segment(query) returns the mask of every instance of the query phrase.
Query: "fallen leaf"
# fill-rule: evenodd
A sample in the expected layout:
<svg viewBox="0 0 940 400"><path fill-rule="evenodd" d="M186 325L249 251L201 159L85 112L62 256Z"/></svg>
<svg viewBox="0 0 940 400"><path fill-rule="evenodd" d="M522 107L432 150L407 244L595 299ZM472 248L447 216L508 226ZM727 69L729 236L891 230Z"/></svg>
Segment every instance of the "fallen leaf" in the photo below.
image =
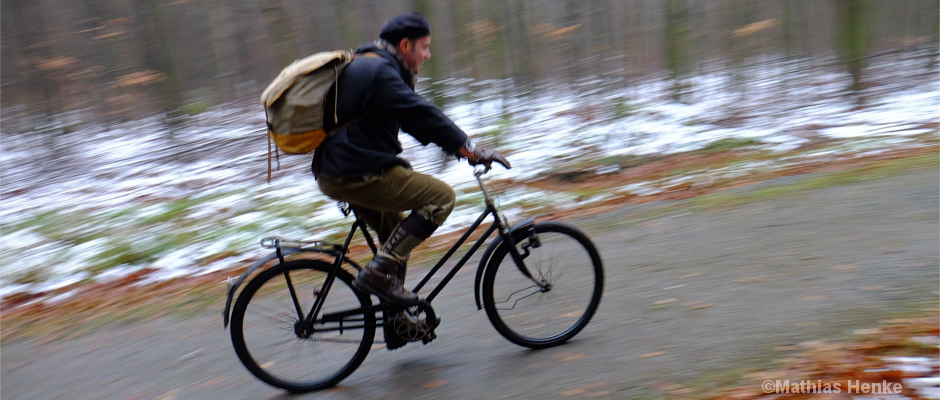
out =
<svg viewBox="0 0 940 400"><path fill-rule="evenodd" d="M546 360L536 363L533 364L529 367L534 369L547 367L552 365L554 364L551 360Z"/></svg>
<svg viewBox="0 0 940 400"><path fill-rule="evenodd" d="M586 357L586 355L582 353L577 354L568 352L551 357L554 359L559 361L565 362L577 360L582 359Z"/></svg>
<svg viewBox="0 0 940 400"><path fill-rule="evenodd" d="M841 272L852 272L857 271L861 268L856 264L846 264L844 265L839 265L832 267L833 270Z"/></svg>
<svg viewBox="0 0 940 400"><path fill-rule="evenodd" d="M747 36L776 26L780 23L775 19L768 19L761 21L751 23L739 29L735 29L732 33L732 37L738 37Z"/></svg>
<svg viewBox="0 0 940 400"><path fill-rule="evenodd" d="M711 307L715 305L714 303L710 303L699 301L693 301L683 304L683 305L691 308L697 310Z"/></svg>
<svg viewBox="0 0 940 400"><path fill-rule="evenodd" d="M759 283L763 281L762 277L758 276L752 276L754 277L749 277L738 280L737 282L743 284L750 284Z"/></svg>
<svg viewBox="0 0 940 400"><path fill-rule="evenodd" d="M429 382L422 385L421 388L425 390L432 389L446 385L448 382L445 380L435 380L430 382Z"/></svg>
<svg viewBox="0 0 940 400"><path fill-rule="evenodd" d="M175 400L179 395L181 391L180 389L175 389L171 391L157 397L158 400Z"/></svg>
<svg viewBox="0 0 940 400"><path fill-rule="evenodd" d="M578 388L562 392L562 396L567 397L571 397L580 395L588 392L600 387L604 386L606 384L603 382L600 382L591 384Z"/></svg>
<svg viewBox="0 0 940 400"><path fill-rule="evenodd" d="M215 377L217 378L210 379L198 385L199 388L208 388L216 385L225 381L225 377Z"/></svg>
<svg viewBox="0 0 940 400"><path fill-rule="evenodd" d="M670 191L687 190L692 188L694 183L695 182L689 181L674 185L666 188L666 190Z"/></svg>
<svg viewBox="0 0 940 400"><path fill-rule="evenodd" d="M656 388L671 395L676 397L683 398L688 397L688 395L695 392L690 389L677 384L671 383L667 383L665 384L661 384L656 386Z"/></svg>

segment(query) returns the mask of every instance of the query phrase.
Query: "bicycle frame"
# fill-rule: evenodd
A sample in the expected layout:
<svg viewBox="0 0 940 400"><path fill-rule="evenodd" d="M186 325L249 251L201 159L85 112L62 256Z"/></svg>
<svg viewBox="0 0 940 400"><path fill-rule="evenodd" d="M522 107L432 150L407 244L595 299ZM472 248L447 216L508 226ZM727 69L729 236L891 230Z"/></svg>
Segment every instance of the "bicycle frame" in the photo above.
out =
<svg viewBox="0 0 940 400"><path fill-rule="evenodd" d="M442 268L489 216L493 216L493 222L448 272L444 277L423 301L430 304L440 293L495 231L499 231L499 237L510 246L510 253L520 271L537 285L541 287L546 283L535 280L524 265L523 256L519 254L512 232L517 229L509 229L505 220L495 206L495 202L487 190L481 178L484 170L477 170L474 174L484 195L485 209L476 220L452 246L445 254L425 275L413 290L417 294ZM371 249L375 253L374 241L362 221L356 215L357 219L346 238L342 248L347 249L358 229L366 236ZM316 319L325 296L320 296L306 317L305 322L311 326ZM335 270L341 266L344 257L338 255L334 264L334 272L330 273L320 293L327 293L335 277ZM487 260L485 256L480 265L478 276L482 275ZM524 222L523 226L530 225L535 219L531 219ZM495 241L490 246L500 243ZM372 310L363 310L364 313ZM381 303L379 307L385 306ZM475 286L479 286L478 281Z"/></svg>
<svg viewBox="0 0 940 400"><path fill-rule="evenodd" d="M520 232L534 223L534 219L530 218L510 228L498 210L481 177L486 171L478 168L474 173L485 199L485 209L475 221L421 280L413 290L416 294L434 277L489 216L493 216L493 222L448 272L443 278L422 301L429 305L496 230L500 233L490 244L479 264L474 289L478 309L482 308L480 304L479 293L480 280L487 265L489 254L503 241L509 246L509 253L522 274L542 288L547 284L534 278L524 264L524 254L520 254L516 244L515 232ZM305 315L299 304L295 300L295 308L304 330L309 334L326 298L339 270L344 262L348 263L358 270L360 267L345 256L357 231L361 231L373 253L378 252L375 243L364 222L353 212L356 218L341 247L334 245L327 248L322 242L294 243L282 246L278 239L268 238L262 240L262 246L275 248L275 254L259 262L244 272L237 282L229 280L228 297L224 313L224 324L227 326L231 301L237 288L254 270L275 259L283 263L285 253L292 254L307 252L317 252L334 256L333 269L327 276L320 291L321 294ZM346 317L362 313L376 312L385 308L386 303L381 303L368 310L352 309L323 316L324 321L342 322ZM292 286L289 276L285 273L288 286Z"/></svg>
<svg viewBox="0 0 940 400"><path fill-rule="evenodd" d="M487 171L478 170L474 172L485 199L483 210L474 222L449 242L449 249L431 266L413 289L420 299L407 305L392 301L360 286L355 275L373 266L361 267L351 260L350 246L360 230L374 255L379 253L373 235L352 205L341 204L342 212L356 215L342 242L290 241L274 238L262 239L262 246L276 251L244 272L238 282L230 282L224 315L232 318L231 340L237 357L252 374L266 383L293 393L320 390L334 386L354 372L375 348L377 328L387 348L393 350L412 342L429 343L436 339L441 321L431 304L485 243L490 242L479 259L473 289L478 309L482 309L498 333L513 343L532 349L548 348L567 342L583 329L597 310L603 290L603 268L598 251L588 237L575 227L561 222L527 219L511 227L496 206L480 176ZM231 309L232 300L241 282L249 280ZM555 283L569 275L577 279L559 285L555 294Z"/></svg>
<svg viewBox="0 0 940 400"><path fill-rule="evenodd" d="M498 212L492 205L488 204L486 208L472 225L466 230L462 236L424 277L412 291L419 292L444 265L482 224L488 216L493 215L495 220L455 265L451 269L425 299L430 303L456 275L489 237L492 233L498 229L501 233L506 231L504 222L500 220Z"/></svg>

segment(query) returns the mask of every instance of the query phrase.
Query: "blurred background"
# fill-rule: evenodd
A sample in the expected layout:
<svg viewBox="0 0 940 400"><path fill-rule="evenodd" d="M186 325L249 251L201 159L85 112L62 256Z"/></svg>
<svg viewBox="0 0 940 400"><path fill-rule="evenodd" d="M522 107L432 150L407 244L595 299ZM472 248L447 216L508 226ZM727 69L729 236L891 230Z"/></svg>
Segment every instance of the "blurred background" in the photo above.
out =
<svg viewBox="0 0 940 400"><path fill-rule="evenodd" d="M90 1L52 0L9 0L0 5L3 130L10 132L41 130L68 132L76 124L55 116L80 109L88 114L78 122L134 120L160 112L171 125L182 117L220 104L254 98L283 66L295 59L326 49L351 48L375 38L384 20L405 10L418 10L430 19L433 31L432 58L421 73L433 82L450 78L509 79L514 86L605 77L605 84L629 86L659 74L668 74L675 84L675 96L682 96L682 78L708 70L726 69L737 77L728 84L742 84L756 69L785 67L796 70L837 63L854 77L854 90L862 89L864 69L875 58L908 57L911 51L922 50L924 68L937 61L938 3L932 0L765 0L641 0L637 1L597 0L534 1L524 0L352 0L340 2L328 0L112 0ZM27 120L10 117L29 115Z"/></svg>
<svg viewBox="0 0 940 400"><path fill-rule="evenodd" d="M408 399L419 386L431 397L446 398L457 382L456 398L485 386L498 397L518 392L518 371L539 376L538 364L559 370L526 383L546 391L576 384L610 383L597 398L663 398L662 392L636 397L630 387L710 370L725 376L741 351L765 367L778 347L871 327L889 311L937 307L937 175L940 110L940 2L933 0L1 0L0 9L0 309L2 316L4 398L272 398L272 392L238 366L219 324L225 277L237 275L262 254L257 241L272 234L298 240L332 238L351 223L316 188L308 155L276 158L273 182L266 183L268 151L260 92L290 61L324 50L351 48L373 40L388 17L414 10L427 16L432 28L431 60L424 65L417 88L478 142L500 150L513 162L512 170L493 169L490 182L507 217L576 218L603 253L610 282L591 338L557 353L477 352L475 320L456 307L441 329L465 332L440 348L423 363L406 356L392 374L388 362L371 362L348 382L355 389L322 394L342 398L378 397L402 370L425 369L397 393ZM404 155L420 171L434 174L455 187L459 200L447 223L416 254L434 256L449 246L448 238L479 215L481 197L467 165L402 135ZM85 335L107 324L181 314L201 317L168 324L165 318L139 330L102 329L100 338ZM51 350L9 345L24 337L57 346ZM53 337L88 338L83 346L45 340Z"/></svg>
<svg viewBox="0 0 940 400"><path fill-rule="evenodd" d="M569 0L547 1L517 0L240 0L4 0L0 5L0 123L1 241L5 263L0 281L0 296L28 293L27 299L68 296L79 283L148 274L163 280L234 268L253 259L259 237L275 234L297 237L335 233L346 225L333 202L317 193L309 168L310 156L275 159L275 183L265 185L264 113L257 100L264 87L291 61L325 49L352 48L376 38L384 20L414 9L427 16L432 26L432 58L423 68L418 90L438 105L474 138L507 154L516 167L497 176L508 182L503 206L512 216L573 209L693 187L718 185L765 171L783 170L822 157L937 145L939 3L935 0ZM418 170L431 171L457 187L462 199L444 231L472 221L477 211L476 191L466 167L401 135L407 154ZM710 152L744 147L764 153L727 167L696 166L649 175L619 173L669 154L702 150ZM574 184L594 176L612 176L609 187L575 190L552 184L529 185L539 178Z"/></svg>

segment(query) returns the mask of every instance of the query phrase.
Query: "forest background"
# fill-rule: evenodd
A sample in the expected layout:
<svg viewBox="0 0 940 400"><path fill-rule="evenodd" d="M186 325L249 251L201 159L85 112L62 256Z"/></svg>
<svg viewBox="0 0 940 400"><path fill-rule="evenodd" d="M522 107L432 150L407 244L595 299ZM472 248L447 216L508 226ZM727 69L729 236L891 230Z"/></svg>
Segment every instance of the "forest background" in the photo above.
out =
<svg viewBox="0 0 940 400"><path fill-rule="evenodd" d="M265 150L263 112L257 100L263 88L290 61L323 50L350 48L375 39L385 19L411 9L426 14L433 28L432 58L423 68L418 90L448 112L465 130L506 150L516 169L501 171L496 184L506 190L503 211L562 217L656 200L697 199L695 204L725 204L872 179L910 168L937 168L938 59L940 55L940 1L931 0L207 0L1 0L0 5L0 221L2 338L5 344L22 338L80 337L112 321L212 311L213 330L224 293L218 283L256 258L257 239L273 232L316 234L347 225L332 202L313 192L308 157L282 158L285 165L272 184L263 184ZM467 226L459 214L478 205L468 174L434 153L414 164L446 176L465 199L448 222L453 226ZM48 379L47 371L31 374L43 384L15 378L23 389L74 394L79 380L96 395L122 384L88 379L101 371L86 368L71 381ZM747 197L715 192L763 180L854 167L783 188L766 187ZM907 338L893 339L885 330L871 337L887 344L869 348L912 349ZM841 368L855 359L840 354L822 359L842 371L866 371L866 364ZM26 348L18 354L40 354L56 365L77 358ZM861 268L841 262L815 269L845 275ZM871 251L907 257L895 240ZM247 376L229 360L218 365L243 383ZM761 285L760 279L746 278L707 285ZM883 294L896 300L912 291L889 286ZM198 388L217 392L231 381L215 380ZM688 255L708 249L699 242L685 242ZM929 335L936 335L936 309L930 310ZM774 243L760 248L776 252L794 243ZM935 254L912 268L936 267ZM686 252L657 253L659 263ZM692 303L691 308L734 310L708 304ZM129 338L136 350L141 339L153 344L150 335ZM920 213L902 221L930 224ZM176 354L160 347L178 372ZM626 231L622 224L604 223L605 229ZM855 197L865 207L873 206L866 195ZM143 386L124 379L130 392ZM668 385L662 390L679 392L691 390ZM21 356L13 368L33 363ZM905 309L921 304L903 298ZM923 242L937 243L935 230ZM181 348L174 330L171 347ZM155 374L129 372L152 380ZM937 348L927 348L933 364ZM908 280L917 275L891 274Z"/></svg>
<svg viewBox="0 0 940 400"><path fill-rule="evenodd" d="M386 18L408 9L426 14L432 24L432 55L421 74L431 79L423 85L430 98L442 105L449 97L436 83L455 79L496 80L507 92L538 87L549 89L583 79L601 79L604 85L627 88L653 77L669 77L677 101L690 89L685 77L719 70L735 76L728 84L745 82L769 67L795 71L824 67L839 68L852 75L852 91L864 91L864 68L873 57L905 57L917 49L927 70L936 62L940 2L933 0L635 0L580 0L546 1L524 0L344 0L112 0L90 1L52 0L4 0L0 6L0 62L3 112L2 129L7 133L35 132L68 133L77 129L76 124L128 121L163 114L169 126L177 125L187 117L226 103L253 100L282 67L298 58L326 49L351 48L374 39ZM62 117L77 112L81 117Z"/></svg>

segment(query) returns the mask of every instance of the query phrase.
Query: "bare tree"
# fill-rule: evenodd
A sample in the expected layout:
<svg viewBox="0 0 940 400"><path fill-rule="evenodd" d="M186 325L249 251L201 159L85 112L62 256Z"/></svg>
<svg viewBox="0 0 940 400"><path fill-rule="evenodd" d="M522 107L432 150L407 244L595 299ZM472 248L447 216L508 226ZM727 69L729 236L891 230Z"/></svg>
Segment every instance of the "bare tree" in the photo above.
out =
<svg viewBox="0 0 940 400"><path fill-rule="evenodd" d="M862 77L868 51L868 38L867 25L868 6L866 0L838 0L838 6L839 52L841 61L852 78L851 89L861 103Z"/></svg>
<svg viewBox="0 0 940 400"><path fill-rule="evenodd" d="M674 97L680 98L690 74L712 71L714 65L733 78L730 90L746 93L750 81L764 68L776 67L781 59L798 70L839 65L852 77L851 91L861 93L867 62L886 53L900 62L913 51L927 59L926 68L936 68L940 26L940 3L935 0L841 0L829 1L807 0L756 1L750 0L561 0L548 2L531 0L241 0L110 0L88 1L50 0L5 0L0 3L0 104L34 114L54 116L70 110L92 110L107 118L135 119L153 113L163 113L173 122L196 101L212 104L253 98L291 60L322 50L352 47L375 38L383 20L404 11L420 11L430 18L433 27L432 56L424 73L434 81L454 77L512 79L519 85L544 82L571 82L584 77L624 77L628 85L656 74L668 73L674 84Z"/></svg>

